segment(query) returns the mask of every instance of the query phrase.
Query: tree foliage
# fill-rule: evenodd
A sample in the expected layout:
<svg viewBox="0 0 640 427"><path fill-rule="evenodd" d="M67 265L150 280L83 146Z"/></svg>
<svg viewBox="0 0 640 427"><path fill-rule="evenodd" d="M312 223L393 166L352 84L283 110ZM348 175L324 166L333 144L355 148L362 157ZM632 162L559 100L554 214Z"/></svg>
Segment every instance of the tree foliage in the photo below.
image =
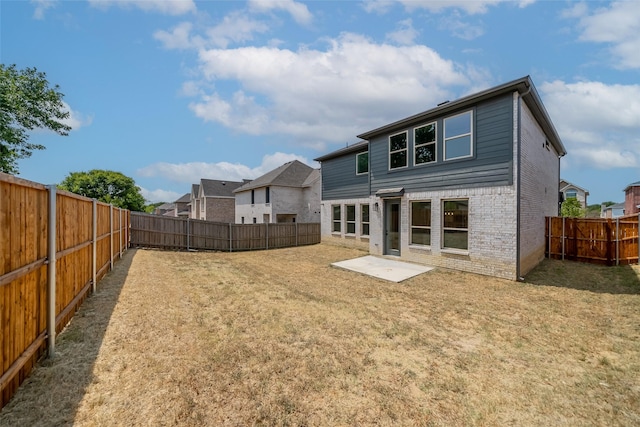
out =
<svg viewBox="0 0 640 427"><path fill-rule="evenodd" d="M561 206L561 215L564 217L568 217L583 218L585 215L585 211L582 207L581 203L575 198L569 198L563 202Z"/></svg>
<svg viewBox="0 0 640 427"><path fill-rule="evenodd" d="M132 178L126 176L119 172L104 170L92 170L88 172L71 172L60 184L58 188L91 198L122 208L134 211L145 211L145 198L140 194L140 189Z"/></svg>
<svg viewBox="0 0 640 427"><path fill-rule="evenodd" d="M0 172L18 174L17 160L31 156L32 151L44 149L42 145L30 143L28 132L37 128L49 129L61 135L67 135L72 128L61 121L70 116L62 101L63 94L59 92L59 85L50 88L44 72L38 72L36 68L27 68L23 70L18 70L15 65L7 66L0 64Z"/></svg>

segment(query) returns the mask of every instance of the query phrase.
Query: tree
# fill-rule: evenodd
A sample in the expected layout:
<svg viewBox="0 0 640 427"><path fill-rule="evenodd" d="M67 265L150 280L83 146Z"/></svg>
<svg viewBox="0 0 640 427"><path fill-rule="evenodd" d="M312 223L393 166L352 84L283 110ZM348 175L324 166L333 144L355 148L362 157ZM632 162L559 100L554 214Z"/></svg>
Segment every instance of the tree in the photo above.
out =
<svg viewBox="0 0 640 427"><path fill-rule="evenodd" d="M108 203L118 207L135 211L144 211L145 207L145 198L140 194L140 189L132 178L126 176L119 172L104 170L92 170L88 172L75 172L71 173L60 183L59 188L84 196Z"/></svg>
<svg viewBox="0 0 640 427"><path fill-rule="evenodd" d="M575 198L569 198L563 202L561 206L561 215L564 217L570 217L583 218L585 215L585 211L582 207L581 203Z"/></svg>
<svg viewBox="0 0 640 427"><path fill-rule="evenodd" d="M38 72L36 68L27 68L23 70L17 70L15 65L7 66L0 64L0 172L18 174L17 160L29 157L33 150L41 150L46 148L42 145L29 143L28 131L38 128L43 128L51 130L65 137L71 129L63 120L70 116L64 105L62 99L64 95L60 93L58 84L50 88L44 72Z"/></svg>
<svg viewBox="0 0 640 427"><path fill-rule="evenodd" d="M167 202L155 202L157 203L153 203L146 205L145 204L144 211L147 213L152 214L155 210L158 207L166 203Z"/></svg>

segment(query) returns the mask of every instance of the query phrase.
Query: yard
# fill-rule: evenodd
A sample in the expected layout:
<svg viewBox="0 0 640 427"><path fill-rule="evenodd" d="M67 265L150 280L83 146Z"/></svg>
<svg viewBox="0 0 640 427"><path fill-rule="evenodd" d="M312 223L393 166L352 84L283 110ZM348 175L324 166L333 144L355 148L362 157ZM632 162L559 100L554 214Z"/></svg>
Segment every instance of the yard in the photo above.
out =
<svg viewBox="0 0 640 427"><path fill-rule="evenodd" d="M322 245L243 253L200 253L130 250L98 286L98 293L88 299L58 340L56 357L43 361L0 414L0 425L65 425L92 426L145 425L216 426L279 425L640 425L640 270L636 267L606 267L547 260L522 283L439 269L397 284L330 267L331 262L366 255L358 250Z"/></svg>

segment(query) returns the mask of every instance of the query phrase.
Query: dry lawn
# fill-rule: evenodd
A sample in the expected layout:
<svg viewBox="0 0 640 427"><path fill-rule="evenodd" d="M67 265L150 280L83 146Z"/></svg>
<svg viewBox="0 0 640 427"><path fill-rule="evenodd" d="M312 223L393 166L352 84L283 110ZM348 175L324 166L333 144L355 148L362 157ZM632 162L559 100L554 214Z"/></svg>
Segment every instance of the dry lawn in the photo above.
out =
<svg viewBox="0 0 640 427"><path fill-rule="evenodd" d="M56 358L44 360L0 414L0 425L32 426L43 425L114 426L151 425L210 426L451 425L640 425L640 270L629 267L610 268L547 260L522 283L439 269L397 284L330 267L329 263L364 255L361 251L326 245L315 246L247 253L197 253L132 250L100 284L98 293L88 299L67 329L59 336Z"/></svg>

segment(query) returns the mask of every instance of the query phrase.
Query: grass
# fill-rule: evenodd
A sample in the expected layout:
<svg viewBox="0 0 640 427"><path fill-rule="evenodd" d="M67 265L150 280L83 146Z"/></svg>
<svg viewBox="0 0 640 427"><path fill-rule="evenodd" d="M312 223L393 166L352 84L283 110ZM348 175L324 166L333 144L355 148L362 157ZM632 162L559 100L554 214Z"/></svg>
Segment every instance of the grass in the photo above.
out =
<svg viewBox="0 0 640 427"><path fill-rule="evenodd" d="M142 425L230 426L399 425L636 425L640 423L640 270L629 267L608 268L560 261L545 261L521 283L441 269L396 284L330 267L329 263L363 255L361 251L326 245L247 253L188 253L139 250L130 252L100 284L98 293L87 300L68 328L59 336L57 357L43 361L0 414L0 425L64 425L95 426Z"/></svg>

